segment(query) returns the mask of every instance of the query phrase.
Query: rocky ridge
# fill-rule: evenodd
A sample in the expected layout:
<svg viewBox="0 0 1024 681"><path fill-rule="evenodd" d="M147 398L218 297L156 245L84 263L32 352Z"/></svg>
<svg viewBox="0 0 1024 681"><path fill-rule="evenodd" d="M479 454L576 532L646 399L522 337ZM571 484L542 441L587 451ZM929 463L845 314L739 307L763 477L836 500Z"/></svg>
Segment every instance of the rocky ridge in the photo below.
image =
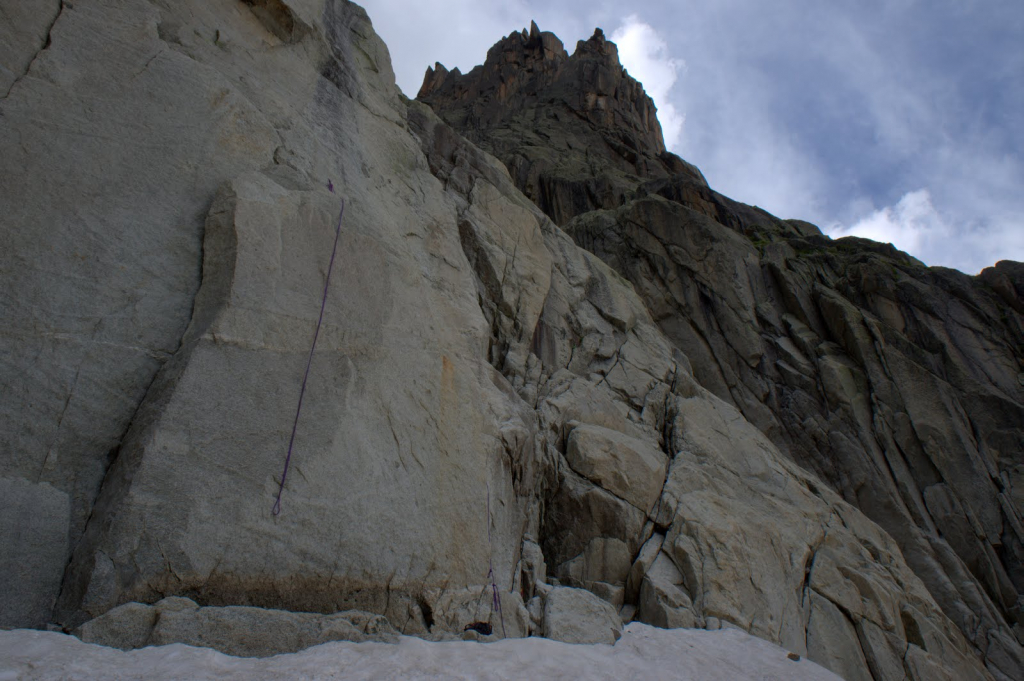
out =
<svg viewBox="0 0 1024 681"><path fill-rule="evenodd" d="M698 197L723 217L749 210L709 191L697 172L663 151L652 104L614 60L614 46L595 34L577 62L537 30L506 39L565 89L594 75L602 84L577 98L569 130L590 147L598 135L621 162L594 157L605 175L591 180L559 151L546 166L538 142L515 172L396 88L387 52L361 8L341 0L263 0L238 3L36 2L5 14L21 22L3 64L8 93L0 102L0 275L13 295L3 300L1 481L8 503L0 523L3 626L57 625L123 647L183 639L239 651L248 621L295 627L295 643L405 633L445 638L483 621L508 636L544 635L561 640L605 640L631 618L667 627L739 627L818 662L848 678L1017 678L1019 650L991 596L992 611L970 635L904 547L829 486L834 481L786 449L788 445L704 375L703 355L678 340L653 298L605 248L581 249L596 222L638 205L687 208L655 191ZM280 516L271 513L342 197L347 207L324 320ZM732 224L701 214L714 240L759 247ZM775 221L770 240L821 239L809 225ZM509 111L535 87L527 80L503 94ZM537 130L559 131L559 120L536 103ZM457 91L458 74L437 71L437 92ZM1011 267L992 289L1019 298ZM491 565L503 616L491 609Z"/></svg>
<svg viewBox="0 0 1024 681"><path fill-rule="evenodd" d="M944 268L929 268L891 246L854 238L831 241L811 224L776 217L716 194L699 175L644 166L623 174L616 138L587 148L605 150L599 159L575 153L573 142L583 129L605 135L573 118L547 118L541 128L550 148L564 151L559 178L608 166L622 183L615 194L576 203L570 212L540 184L517 174L517 168L545 162L537 144L535 99L548 101L555 112L575 105L560 87L560 72L594 73L571 63L587 64L605 42L599 32L556 66L529 79L529 91L507 97L496 64L521 61L522 49L510 35L489 52L486 64L465 75L449 73L439 86L430 70L420 94L445 120L506 162L517 185L566 230L577 244L601 257L632 284L663 333L691 361L696 381L736 408L793 461L813 472L894 536L907 560L943 608L978 650L1009 661L1002 670L1019 669L1024 601L1024 524L1021 520L1024 478L1024 264L1003 261L974 278ZM613 89L604 115L641 125L647 115L629 95L635 82L623 73L624 87ZM501 113L493 117L467 117L461 92L479 93L473 108ZM666 158L660 138L636 151L637 158ZM599 90L604 78L581 79L582 92Z"/></svg>
<svg viewBox="0 0 1024 681"><path fill-rule="evenodd" d="M665 178L684 172L702 184L704 179L699 170L666 150L654 103L619 63L617 45L607 40L599 28L588 41L579 41L571 59L554 33L541 32L534 22L529 31L514 32L489 49L486 62L463 76L457 68L450 72L440 64L428 69L417 98L439 109L445 120L469 140L486 148L505 164L518 187L560 226L573 216L597 208L615 208L632 189L637 178Z"/></svg>

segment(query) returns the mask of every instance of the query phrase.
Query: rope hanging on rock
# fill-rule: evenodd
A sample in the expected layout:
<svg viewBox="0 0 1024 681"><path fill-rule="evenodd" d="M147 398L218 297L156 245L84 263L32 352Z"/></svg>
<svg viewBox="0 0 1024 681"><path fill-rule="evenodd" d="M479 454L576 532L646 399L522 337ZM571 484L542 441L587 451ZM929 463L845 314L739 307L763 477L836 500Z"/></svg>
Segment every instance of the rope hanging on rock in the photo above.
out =
<svg viewBox="0 0 1024 681"><path fill-rule="evenodd" d="M342 199L333 248L327 272L319 317L314 334L304 375L302 380L298 403L283 470L275 502L272 508L273 515L278 516L281 511L281 498L292 455L299 417L313 357L324 314L332 269L335 259L345 205L344 199ZM333 193L333 184L328 180L328 189Z"/></svg>
<svg viewBox="0 0 1024 681"><path fill-rule="evenodd" d="M488 577L492 592L492 613L496 610L499 616L499 620L502 628L502 636L507 638L503 619L503 615L499 590L496 584L494 575L492 553L493 555L493 547L491 537L491 524L490 501L489 482L487 485L487 520L489 555L489 568Z"/></svg>

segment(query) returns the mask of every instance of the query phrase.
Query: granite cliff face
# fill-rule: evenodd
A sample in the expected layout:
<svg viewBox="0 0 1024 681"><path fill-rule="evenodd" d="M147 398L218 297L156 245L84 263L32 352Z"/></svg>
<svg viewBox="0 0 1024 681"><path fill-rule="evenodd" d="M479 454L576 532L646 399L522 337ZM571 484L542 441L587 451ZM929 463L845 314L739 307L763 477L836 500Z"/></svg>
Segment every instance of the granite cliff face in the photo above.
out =
<svg viewBox="0 0 1024 681"><path fill-rule="evenodd" d="M792 461L810 470L887 531L947 614L979 650L1020 655L1010 630L1021 636L1024 601L1024 526L1021 522L1024 444L1024 264L1003 261L974 278L944 268L930 268L889 246L854 238L832 241L806 222L786 221L718 195L689 167L672 173L657 130L632 136L640 148L623 149L620 131L643 130L651 105L617 63L600 31L567 58L556 39L533 29L530 35L513 34L491 49L486 64L464 75L429 70L420 94L449 123L505 162L518 186L584 248L602 258L633 285L658 326L691 363L696 381L738 410ZM610 130L584 117L558 116L565 110L580 112L580 98L564 86L566 73L575 73L582 93L603 92L603 119L629 121ZM613 193L567 191L575 200L566 200L550 187L567 187L573 177L588 176L592 186L617 187ZM519 88L506 87L502 63L522 64L527 75L512 75ZM602 139L581 148L576 141L582 133ZM544 165L552 152L561 156L559 168ZM603 69L588 68L597 53L604 55ZM537 43L546 45L542 62L535 57ZM537 115L537 100L547 103L546 116ZM540 166L538 177L517 171ZM465 92L476 96L468 107Z"/></svg>
<svg viewBox="0 0 1024 681"><path fill-rule="evenodd" d="M14 23L0 63L0 274L4 282L0 415L2 626L59 625L87 639L127 647L184 640L249 654L271 654L327 640L393 637L396 631L443 639L484 621L498 634L610 643L630 618L666 627L740 627L854 679L1020 679L1020 542L1022 273L1007 262L975 279L929 268L876 243L827 240L808 224L782 221L713 193L696 169L665 151L653 105L599 32L569 56L555 37L533 29L504 39L470 74L429 70L418 103L396 89L386 49L361 8L342 0L248 0L244 2L0 2ZM271 514L343 197L347 209L280 516ZM267 642L251 633L268 628L286 632ZM492 576L502 613L491 608Z"/></svg>

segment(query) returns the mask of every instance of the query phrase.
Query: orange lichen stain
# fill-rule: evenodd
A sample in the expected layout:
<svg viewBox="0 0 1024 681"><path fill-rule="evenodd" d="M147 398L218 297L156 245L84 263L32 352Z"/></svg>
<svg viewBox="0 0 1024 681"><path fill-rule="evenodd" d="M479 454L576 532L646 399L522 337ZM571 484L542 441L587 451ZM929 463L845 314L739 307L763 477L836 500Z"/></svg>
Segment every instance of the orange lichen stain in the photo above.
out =
<svg viewBox="0 0 1024 681"><path fill-rule="evenodd" d="M444 397L455 397L454 372L454 367L452 363L446 356L442 356L441 390Z"/></svg>
<svg viewBox="0 0 1024 681"><path fill-rule="evenodd" d="M438 407L437 444L441 453L448 454L452 444L448 434L453 431L458 419L458 411L459 407L455 384L454 365L446 356L442 356L441 381Z"/></svg>
<svg viewBox="0 0 1024 681"><path fill-rule="evenodd" d="M225 100L230 92L227 88L222 88L212 95L210 105L211 103L211 108L215 109L219 107Z"/></svg>

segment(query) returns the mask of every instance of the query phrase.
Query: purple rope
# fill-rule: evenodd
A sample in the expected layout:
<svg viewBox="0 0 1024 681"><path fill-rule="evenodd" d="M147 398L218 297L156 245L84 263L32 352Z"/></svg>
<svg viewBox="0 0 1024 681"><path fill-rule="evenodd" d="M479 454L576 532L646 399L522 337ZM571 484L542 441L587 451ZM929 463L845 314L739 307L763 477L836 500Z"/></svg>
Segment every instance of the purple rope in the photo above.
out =
<svg viewBox="0 0 1024 681"><path fill-rule="evenodd" d="M330 278L335 258L345 206L345 202L342 198L340 211L333 248L327 272L322 301L319 317L313 338L305 372L302 381L298 403L284 466L275 502L272 508L273 515L278 516L281 511L281 497L289 467L301 408L315 348L324 315L329 286ZM333 192L333 186L329 183L329 189Z"/></svg>
<svg viewBox="0 0 1024 681"><path fill-rule="evenodd" d="M487 483L487 522L489 553L489 569L488 576L492 591L492 611L497 610L502 629L502 636L507 639L503 617L503 613L498 588L495 582L494 575L492 557L491 524L490 502L489 483Z"/></svg>

